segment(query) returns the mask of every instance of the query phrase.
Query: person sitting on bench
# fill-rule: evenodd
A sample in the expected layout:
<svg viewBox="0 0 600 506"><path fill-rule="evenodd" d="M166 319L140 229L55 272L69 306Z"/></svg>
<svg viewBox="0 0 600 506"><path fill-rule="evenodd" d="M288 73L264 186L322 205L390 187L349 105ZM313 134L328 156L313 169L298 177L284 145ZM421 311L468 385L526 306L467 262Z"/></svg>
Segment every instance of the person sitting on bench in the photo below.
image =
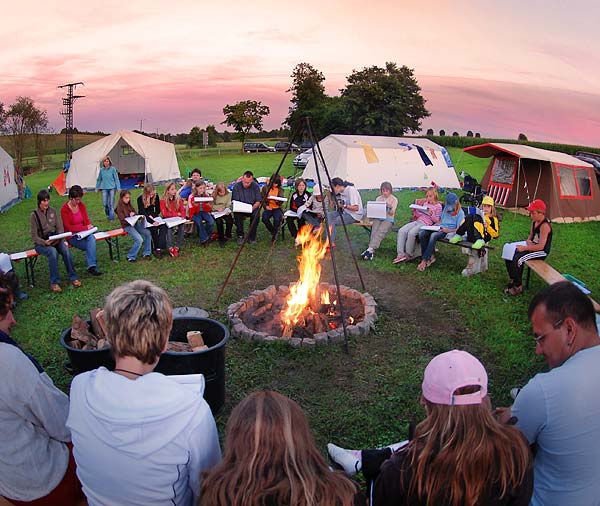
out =
<svg viewBox="0 0 600 506"><path fill-rule="evenodd" d="M455 235L448 242L455 244L463 240L466 234L466 240L472 243L471 249L481 249L489 240L499 237L499 227L498 220L493 198L489 196L484 196L481 207L478 211L476 208L469 208L469 211L474 210L475 212L467 214L463 222L457 230Z"/></svg>
<svg viewBox="0 0 600 506"><path fill-rule="evenodd" d="M505 260L510 281L503 292L508 295L520 295L523 291L522 278L525 262L534 259L544 259L550 253L552 238L552 229L550 221L546 217L546 204L540 199L535 199L527 208L532 221L531 230L525 245L518 245L514 254L512 260Z"/></svg>

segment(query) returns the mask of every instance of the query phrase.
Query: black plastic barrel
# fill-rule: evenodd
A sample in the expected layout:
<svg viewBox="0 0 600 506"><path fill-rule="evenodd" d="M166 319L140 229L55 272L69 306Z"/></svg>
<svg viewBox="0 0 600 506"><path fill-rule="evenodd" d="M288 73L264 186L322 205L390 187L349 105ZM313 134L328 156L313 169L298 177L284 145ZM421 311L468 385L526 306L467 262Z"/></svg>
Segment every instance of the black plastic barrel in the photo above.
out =
<svg viewBox="0 0 600 506"><path fill-rule="evenodd" d="M193 352L172 352L168 351L162 354L155 370L166 375L203 374L205 379L205 388L204 397L214 413L218 413L225 401L225 346L230 336L228 328L220 322L206 318L188 316L188 317L175 317L169 340L174 341L187 342L187 332L194 330L201 331L203 339L209 349ZM70 362L66 368L74 375L103 366L111 371L115 364L110 347L99 350L83 350L71 347L66 343L70 340L71 328L67 328L61 335L60 342L67 352Z"/></svg>

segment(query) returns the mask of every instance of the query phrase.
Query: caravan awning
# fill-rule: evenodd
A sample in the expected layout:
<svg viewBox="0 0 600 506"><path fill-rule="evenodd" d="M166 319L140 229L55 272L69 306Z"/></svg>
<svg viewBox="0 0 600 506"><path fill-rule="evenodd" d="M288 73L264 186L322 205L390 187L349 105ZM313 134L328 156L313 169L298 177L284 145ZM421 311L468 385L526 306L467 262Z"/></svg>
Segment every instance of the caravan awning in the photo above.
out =
<svg viewBox="0 0 600 506"><path fill-rule="evenodd" d="M477 157L484 158L505 154L519 158L546 161L566 165L580 167L591 167L593 166L572 156L562 153L520 144L500 143L487 143L465 148L463 151Z"/></svg>

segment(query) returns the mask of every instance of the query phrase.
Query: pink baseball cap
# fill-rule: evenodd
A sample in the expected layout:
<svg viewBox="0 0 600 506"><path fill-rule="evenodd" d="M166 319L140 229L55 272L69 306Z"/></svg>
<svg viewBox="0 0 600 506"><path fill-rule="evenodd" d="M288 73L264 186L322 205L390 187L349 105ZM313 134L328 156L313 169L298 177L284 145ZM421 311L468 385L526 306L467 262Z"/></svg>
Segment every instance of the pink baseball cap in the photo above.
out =
<svg viewBox="0 0 600 506"><path fill-rule="evenodd" d="M444 405L471 405L480 404L487 393L487 372L479 360L467 352L459 350L453 350L441 354L433 358L426 367L422 387L423 397L432 403ZM456 390L467 386L480 386L480 390L469 394L455 394Z"/></svg>

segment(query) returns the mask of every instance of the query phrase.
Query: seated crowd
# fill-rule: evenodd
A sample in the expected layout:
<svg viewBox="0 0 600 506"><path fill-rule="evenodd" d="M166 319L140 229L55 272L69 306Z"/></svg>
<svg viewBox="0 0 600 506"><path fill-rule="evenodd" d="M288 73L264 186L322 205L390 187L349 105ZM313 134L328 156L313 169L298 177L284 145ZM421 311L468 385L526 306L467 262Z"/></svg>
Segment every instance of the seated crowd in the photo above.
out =
<svg viewBox="0 0 600 506"><path fill-rule="evenodd" d="M153 371L165 349L172 324L172 306L165 291L147 281L137 280L115 288L107 298L104 310L108 336L116 363L112 371L103 367L74 377L69 397L56 388L37 360L24 352L9 334L16 323L12 313L14 298L10 281L0 275L0 366L6 377L0 384L0 495L15 505L97 505L324 505L339 506L366 505L365 493L345 475L365 474L371 506L404 504L417 505L597 505L600 494L600 404L594 390L600 378L600 344L592 302L568 281L548 286L534 297L529 308L536 352L545 358L551 371L535 375L519 392L512 407L493 409L488 393L488 375L480 360L465 351L453 350L435 356L425 368L420 398L426 415L406 441L375 450L346 450L329 443L328 454L346 473L329 468L316 446L305 415L298 404L275 391L252 392L234 408L227 423L222 456L215 421L199 387Z"/></svg>

